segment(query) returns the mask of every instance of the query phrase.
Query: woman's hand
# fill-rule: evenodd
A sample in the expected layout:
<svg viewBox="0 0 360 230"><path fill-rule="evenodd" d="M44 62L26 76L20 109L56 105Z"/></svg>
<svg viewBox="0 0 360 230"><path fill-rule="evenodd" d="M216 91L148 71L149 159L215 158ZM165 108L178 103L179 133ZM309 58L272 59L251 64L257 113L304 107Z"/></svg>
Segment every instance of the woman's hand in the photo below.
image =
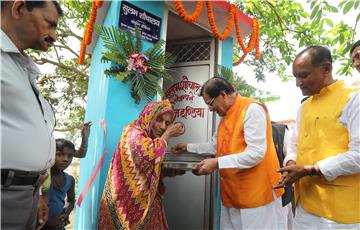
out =
<svg viewBox="0 0 360 230"><path fill-rule="evenodd" d="M176 137L182 135L184 132L184 125L181 123L173 123L175 124L170 124L162 136L162 138L163 138L168 141L171 137Z"/></svg>

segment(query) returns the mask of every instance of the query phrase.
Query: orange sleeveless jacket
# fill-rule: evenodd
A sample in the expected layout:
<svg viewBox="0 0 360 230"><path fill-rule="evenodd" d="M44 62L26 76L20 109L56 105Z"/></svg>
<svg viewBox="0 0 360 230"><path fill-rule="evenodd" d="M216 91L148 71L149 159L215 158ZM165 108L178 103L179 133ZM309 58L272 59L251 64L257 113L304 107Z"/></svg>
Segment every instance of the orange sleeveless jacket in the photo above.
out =
<svg viewBox="0 0 360 230"><path fill-rule="evenodd" d="M273 143L270 118L266 110L267 124L267 129L266 133L267 139L267 148L264 159L257 165L248 169L220 169L220 187L223 206L234 208L253 208L262 206L274 200L272 187L280 180L280 176L276 171L279 165L275 148ZM236 153L242 153L245 149L247 145L244 136L244 120L247 109L251 103L258 103L256 100L239 96L238 95L235 102L231 107L221 121L218 128L217 149L217 157L225 156ZM274 192L279 198L285 190L279 189ZM263 104L264 109L267 110Z"/></svg>

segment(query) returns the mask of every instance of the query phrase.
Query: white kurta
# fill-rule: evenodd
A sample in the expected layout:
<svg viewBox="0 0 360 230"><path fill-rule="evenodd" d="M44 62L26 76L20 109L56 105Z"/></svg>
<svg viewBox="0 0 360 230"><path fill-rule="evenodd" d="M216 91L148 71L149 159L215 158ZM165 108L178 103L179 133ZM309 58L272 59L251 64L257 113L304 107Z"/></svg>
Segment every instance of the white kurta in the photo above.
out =
<svg viewBox="0 0 360 230"><path fill-rule="evenodd" d="M264 158L266 150L266 114L263 108L259 105L255 103L251 103L247 111L244 120L244 135L247 146L244 152L223 156L218 158L219 169L230 168L236 168L245 169L253 167L260 163ZM281 197L277 198L274 194L274 201L260 207L243 209L233 208L229 208L222 205L221 209L220 228L223 229L286 229L285 218L282 211ZM215 154L216 150L216 133L212 138L210 142L197 144L187 144L187 152L206 153L210 153Z"/></svg>

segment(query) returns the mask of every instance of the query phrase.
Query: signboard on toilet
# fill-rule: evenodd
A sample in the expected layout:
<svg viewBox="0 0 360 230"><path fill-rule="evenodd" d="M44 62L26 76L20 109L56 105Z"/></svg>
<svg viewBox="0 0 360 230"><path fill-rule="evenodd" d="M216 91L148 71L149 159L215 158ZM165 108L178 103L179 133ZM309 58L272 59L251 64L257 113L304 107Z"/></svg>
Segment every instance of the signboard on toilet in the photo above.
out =
<svg viewBox="0 0 360 230"><path fill-rule="evenodd" d="M129 31L134 34L135 32L135 28L138 28L141 32L141 38L150 42L155 43L160 40L161 18L154 15L149 12L142 9L126 1L122 1L120 9L120 16L118 25L121 30Z"/></svg>
<svg viewBox="0 0 360 230"><path fill-rule="evenodd" d="M201 87L205 81L209 79L209 65L202 65L200 66L188 66L171 68L174 70L173 81L164 81L164 87L165 97L170 100L174 107L176 116L175 122L182 122L185 126L185 133L177 138L172 138L168 144L170 147L179 142L186 143L193 143L206 142L207 138L208 122L209 110L203 100L199 95Z"/></svg>

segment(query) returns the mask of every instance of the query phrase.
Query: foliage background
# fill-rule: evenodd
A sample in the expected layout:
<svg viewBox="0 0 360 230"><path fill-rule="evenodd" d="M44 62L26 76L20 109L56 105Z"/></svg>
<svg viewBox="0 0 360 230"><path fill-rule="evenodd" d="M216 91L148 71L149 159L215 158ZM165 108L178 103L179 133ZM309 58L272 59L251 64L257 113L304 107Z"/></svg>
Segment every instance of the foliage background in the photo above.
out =
<svg viewBox="0 0 360 230"><path fill-rule="evenodd" d="M297 1L289 0L238 0L234 2L247 15L258 18L261 26L260 31L261 57L260 61L255 61L253 55L246 59L244 64L252 66L256 74L256 78L260 81L265 81L265 72L273 72L283 80L287 80L290 76L285 74L286 67L291 64L299 48L317 44L326 45L331 49L334 61L340 63L340 67L335 73L339 75L351 75L351 64L348 53L356 37L356 32L360 17L360 0L343 0L339 1L317 0L301 0ZM352 14L351 20L343 21L343 17Z"/></svg>

